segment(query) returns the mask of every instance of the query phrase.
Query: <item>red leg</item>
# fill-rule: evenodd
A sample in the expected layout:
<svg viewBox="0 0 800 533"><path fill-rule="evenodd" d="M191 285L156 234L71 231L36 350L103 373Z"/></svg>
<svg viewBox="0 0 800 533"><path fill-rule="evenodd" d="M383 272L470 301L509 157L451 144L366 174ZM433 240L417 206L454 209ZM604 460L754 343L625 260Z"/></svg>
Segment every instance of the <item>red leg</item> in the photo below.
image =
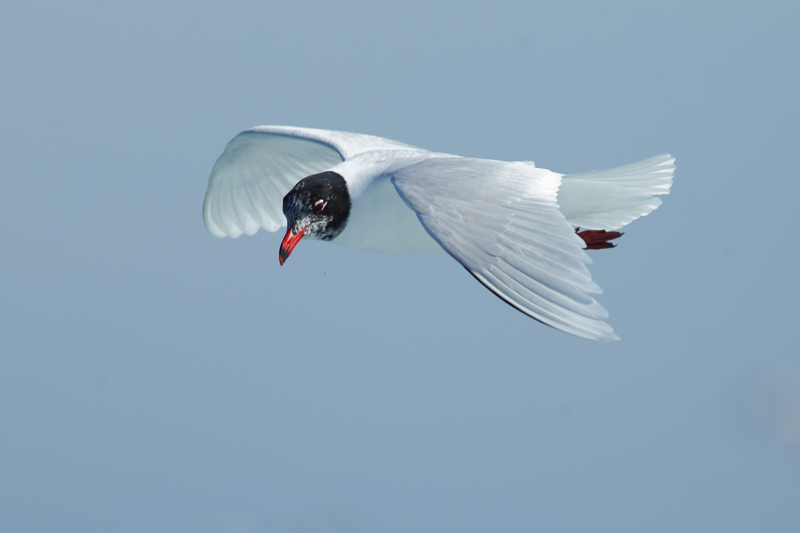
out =
<svg viewBox="0 0 800 533"><path fill-rule="evenodd" d="M615 244L607 241L619 238L625 233L613 231L609 232L602 230L588 230L580 231L580 226L574 231L583 239L586 244L585 249L601 249L612 248L616 246Z"/></svg>

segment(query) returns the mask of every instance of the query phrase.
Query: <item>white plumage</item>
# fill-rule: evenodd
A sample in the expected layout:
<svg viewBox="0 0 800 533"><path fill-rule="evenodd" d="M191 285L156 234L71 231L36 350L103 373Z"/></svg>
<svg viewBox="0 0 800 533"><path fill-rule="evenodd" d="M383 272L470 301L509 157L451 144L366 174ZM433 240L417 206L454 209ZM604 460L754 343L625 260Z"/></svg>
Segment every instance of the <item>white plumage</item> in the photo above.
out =
<svg viewBox="0 0 800 533"><path fill-rule="evenodd" d="M518 310L557 329L593 340L606 341L618 338L604 321L609 314L589 295L601 293L585 265L591 263L574 228L615 230L656 209L662 201L656 196L670 193L675 159L666 154L614 169L566 176L536 167L530 162L507 162L467 158L432 152L380 137L342 132L279 126L260 126L241 133L230 142L212 170L204 205L204 220L211 233L222 238L255 233L260 227L274 232L287 223L282 211L282 198L301 178L331 169L345 179L353 203L345 230L332 241L346 246L385 253L416 253L444 249L489 289Z"/></svg>

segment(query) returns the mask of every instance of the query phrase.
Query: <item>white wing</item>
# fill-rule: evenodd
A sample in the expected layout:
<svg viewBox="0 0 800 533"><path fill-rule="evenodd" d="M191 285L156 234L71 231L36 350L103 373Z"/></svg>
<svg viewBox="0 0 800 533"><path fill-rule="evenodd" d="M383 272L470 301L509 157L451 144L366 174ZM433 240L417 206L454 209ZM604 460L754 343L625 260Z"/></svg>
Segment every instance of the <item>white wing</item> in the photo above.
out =
<svg viewBox="0 0 800 533"><path fill-rule="evenodd" d="M282 210L282 197L302 178L328 169L351 157L369 151L413 148L405 144L374 136L316 129L278 126L260 126L240 133L228 145L214 166L210 177L203 210L205 223L211 233L219 237L237 237L243 233L254 234L260 227L274 232L286 223Z"/></svg>
<svg viewBox="0 0 800 533"><path fill-rule="evenodd" d="M558 193L558 201L561 211L571 224L589 229L615 230L621 228L639 217L647 215L661 205L661 200L655 196L669 194L675 167L675 160L670 154L664 154L636 163L611 169L563 176L561 188Z"/></svg>
<svg viewBox="0 0 800 533"><path fill-rule="evenodd" d="M609 315L590 295L601 293L600 289L592 280L586 264L591 262L583 250L584 243L558 209L556 200L561 175L520 162L513 163L465 158L437 158L418 163L396 173L392 179L400 194L417 213L420 221L433 238L483 284L503 300L524 313L559 330L592 340L606 341L619 339L603 320Z"/></svg>

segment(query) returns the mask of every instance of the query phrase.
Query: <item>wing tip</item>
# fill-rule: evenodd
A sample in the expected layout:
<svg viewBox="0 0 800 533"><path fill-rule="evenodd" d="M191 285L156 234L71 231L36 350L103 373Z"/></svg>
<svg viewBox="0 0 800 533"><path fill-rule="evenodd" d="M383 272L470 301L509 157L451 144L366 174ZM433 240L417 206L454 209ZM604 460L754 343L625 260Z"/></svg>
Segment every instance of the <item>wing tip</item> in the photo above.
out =
<svg viewBox="0 0 800 533"><path fill-rule="evenodd" d="M526 315L543 324L565 333L592 341L605 342L621 340L604 320L580 315L561 306L561 310L569 315L573 315L576 321L570 324L565 318L555 316L543 311L539 312L522 305L511 298L509 294L501 290L483 276L467 269L469 273L494 294L507 304ZM593 303L597 302L591 299Z"/></svg>

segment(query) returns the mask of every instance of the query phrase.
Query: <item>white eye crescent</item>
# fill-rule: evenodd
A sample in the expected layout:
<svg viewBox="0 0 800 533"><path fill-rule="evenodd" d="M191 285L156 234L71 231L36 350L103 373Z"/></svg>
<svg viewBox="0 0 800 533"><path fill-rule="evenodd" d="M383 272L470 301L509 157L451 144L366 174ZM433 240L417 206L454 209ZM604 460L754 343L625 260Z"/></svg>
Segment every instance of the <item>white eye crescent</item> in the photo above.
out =
<svg viewBox="0 0 800 533"><path fill-rule="evenodd" d="M317 214L321 212L324 208L326 206L327 202L321 199L314 203L313 208L313 212Z"/></svg>

